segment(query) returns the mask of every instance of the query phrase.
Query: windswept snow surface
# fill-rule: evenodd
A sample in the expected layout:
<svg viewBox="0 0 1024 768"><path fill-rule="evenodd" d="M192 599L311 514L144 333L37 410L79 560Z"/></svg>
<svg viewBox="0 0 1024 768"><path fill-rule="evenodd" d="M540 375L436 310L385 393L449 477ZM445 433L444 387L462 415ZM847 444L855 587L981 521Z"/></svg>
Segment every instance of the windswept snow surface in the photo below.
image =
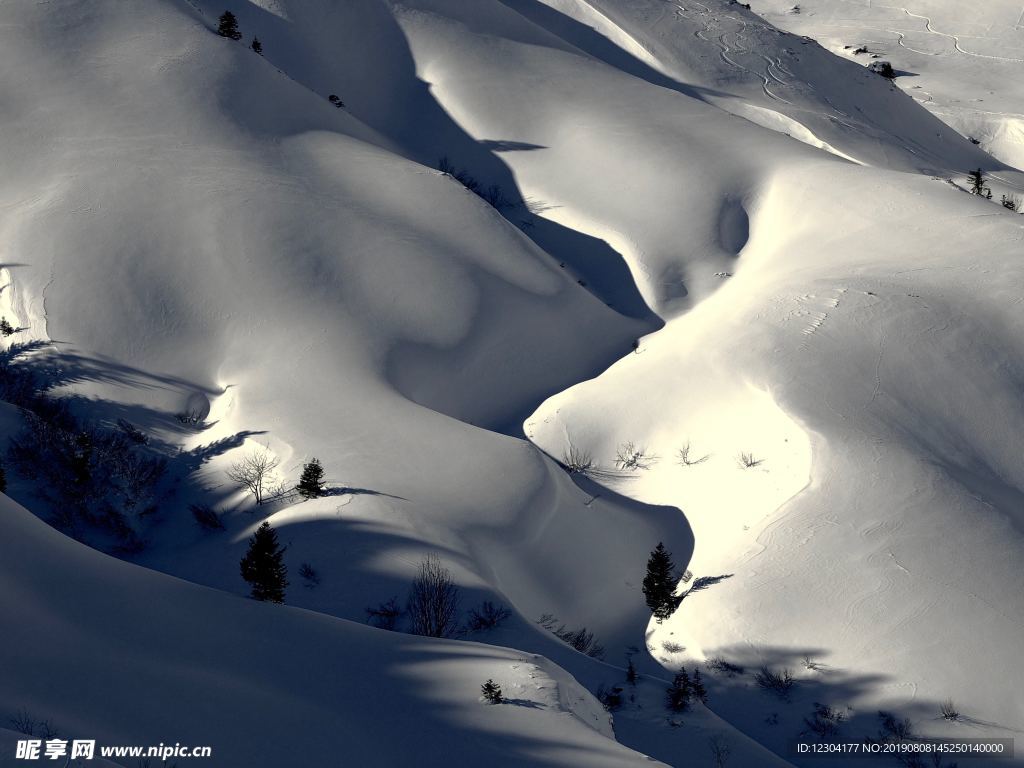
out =
<svg viewBox="0 0 1024 768"><path fill-rule="evenodd" d="M16 1L1 8L0 310L63 369L62 391L94 419L128 419L173 455L158 514L140 524L148 546L124 564L71 541L3 498L1 654L11 675L0 695L0 717L26 707L74 735L117 743L190 742L215 746L215 765L552 765L711 764L710 737L728 741L734 766L815 765L786 753L816 701L844 709L848 738L875 735L879 707L910 718L929 736L1009 736L1024 729L1019 637L1024 626L1024 479L1021 218L948 183L980 165L1012 193L1021 178L885 79L735 3L650 0L270 0L228 3L246 37L236 44L213 33L223 2L160 0L127 9L113 0ZM436 552L462 589L462 613L488 599L511 607L506 625L463 641L421 639L364 627L365 608L405 594L423 556ZM224 476L232 461L262 445L280 461L279 478L292 484L306 459L322 459L333 493L314 502L278 501L257 510ZM237 568L249 535L266 517L288 547L288 608L249 602ZM652 623L640 590L647 554L661 540L702 584L664 624ZM747 667L736 678L708 671L709 703L677 716L663 709L666 680L715 656ZM603 662L572 650L536 623L542 615L592 631L607 651ZM611 722L589 692L622 684L627 652L645 676ZM797 675L789 702L759 691L750 673L762 663ZM615 451L629 440L657 455L649 470L614 471ZM572 444L592 454L605 472L571 477L556 464ZM50 515L26 479L11 475L9 494L41 517ZM201 532L187 505L205 503L222 514L225 532ZM438 168L442 159L492 192L493 207ZM489 708L477 699L486 677L500 682L513 703ZM964 717L942 721L938 702L951 696ZM22 417L2 406L0 428L13 435ZM306 561L322 576L307 588L297 573ZM953 83L953 58L934 77Z"/></svg>

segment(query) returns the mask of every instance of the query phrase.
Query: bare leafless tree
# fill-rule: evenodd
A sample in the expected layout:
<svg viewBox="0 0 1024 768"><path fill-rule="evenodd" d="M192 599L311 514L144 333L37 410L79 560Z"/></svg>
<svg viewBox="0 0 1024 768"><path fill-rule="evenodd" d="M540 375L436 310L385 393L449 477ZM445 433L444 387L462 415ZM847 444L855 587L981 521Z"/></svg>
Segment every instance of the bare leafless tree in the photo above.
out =
<svg viewBox="0 0 1024 768"><path fill-rule="evenodd" d="M703 463L709 459L712 454L705 454L698 457L694 452L688 440L679 450L677 454L678 458L678 463L683 466L694 466Z"/></svg>
<svg viewBox="0 0 1024 768"><path fill-rule="evenodd" d="M253 450L239 461L232 464L227 472L228 478L246 489L253 494L257 505L263 503L268 485L271 483L273 473L279 463L279 459L272 454L266 445Z"/></svg>
<svg viewBox="0 0 1024 768"><path fill-rule="evenodd" d="M716 735L709 740L709 745L715 764L716 768L724 768L731 753L731 750L728 742L720 736Z"/></svg>
<svg viewBox="0 0 1024 768"><path fill-rule="evenodd" d="M753 468L759 466L764 463L764 459L756 458L751 452L742 452L737 456L737 460L741 467L746 468Z"/></svg>
<svg viewBox="0 0 1024 768"><path fill-rule="evenodd" d="M628 441L618 447L614 466L621 470L648 470L657 462L659 457L653 453L649 453L646 447L637 444L632 441Z"/></svg>
<svg viewBox="0 0 1024 768"><path fill-rule="evenodd" d="M566 471L570 474L587 474L596 466L591 453L574 444L570 441L563 455L562 464Z"/></svg>
<svg viewBox="0 0 1024 768"><path fill-rule="evenodd" d="M433 637L450 637L455 633L458 623L459 590L452 580L450 572L442 564L437 555L429 554L420 565L418 574L411 587L407 603L407 609L413 633Z"/></svg>

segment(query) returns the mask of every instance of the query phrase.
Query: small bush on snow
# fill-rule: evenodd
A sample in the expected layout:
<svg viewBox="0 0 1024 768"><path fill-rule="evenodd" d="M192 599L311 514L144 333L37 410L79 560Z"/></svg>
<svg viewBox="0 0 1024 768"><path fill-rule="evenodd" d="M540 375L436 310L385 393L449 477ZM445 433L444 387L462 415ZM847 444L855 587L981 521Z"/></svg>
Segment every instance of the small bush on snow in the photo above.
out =
<svg viewBox="0 0 1024 768"><path fill-rule="evenodd" d="M503 695L500 686L491 679L489 679L481 686L483 697L488 704L499 704L503 702Z"/></svg>
<svg viewBox="0 0 1024 768"><path fill-rule="evenodd" d="M815 702L814 711L810 719L804 717L804 722L808 726L808 730L817 737L819 741L829 741L837 738L841 724L845 721L845 714L841 711L830 706Z"/></svg>
<svg viewBox="0 0 1024 768"><path fill-rule="evenodd" d="M645 446L639 446L631 440L619 446L617 450L615 462L616 468L622 470L648 470L658 461L659 457L649 452Z"/></svg>
<svg viewBox="0 0 1024 768"><path fill-rule="evenodd" d="M510 610L501 604L495 604L490 601L483 601L479 608L470 609L467 627L470 631L480 631L494 629L511 616Z"/></svg>
<svg viewBox="0 0 1024 768"><path fill-rule="evenodd" d="M755 680L762 689L775 694L784 699L788 698L795 682L789 669L784 669L780 672L776 672L764 665L755 675Z"/></svg>

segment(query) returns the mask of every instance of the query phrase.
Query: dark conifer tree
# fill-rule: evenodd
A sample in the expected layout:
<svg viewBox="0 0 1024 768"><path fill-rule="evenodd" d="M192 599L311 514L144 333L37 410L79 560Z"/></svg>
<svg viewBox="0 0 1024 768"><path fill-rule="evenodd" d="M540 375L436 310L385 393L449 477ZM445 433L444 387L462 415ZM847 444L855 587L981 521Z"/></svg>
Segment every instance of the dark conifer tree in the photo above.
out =
<svg viewBox="0 0 1024 768"><path fill-rule="evenodd" d="M689 706L690 700L693 695L692 684L689 675L683 667L678 674L675 675L672 686L666 690L667 696L667 706L672 710L678 712L685 711Z"/></svg>
<svg viewBox="0 0 1024 768"><path fill-rule="evenodd" d="M968 173L968 180L971 186L970 190L972 194L980 196L985 196L986 192L990 192L985 186L985 181L982 169L979 168Z"/></svg>
<svg viewBox="0 0 1024 768"><path fill-rule="evenodd" d="M345 106L343 102L337 95L331 94L328 98L329 102L337 108L342 108Z"/></svg>
<svg viewBox="0 0 1024 768"><path fill-rule="evenodd" d="M299 494L305 499L316 498L323 495L325 484L324 479L324 469L318 458L314 458L305 464L298 484L296 488Z"/></svg>
<svg viewBox="0 0 1024 768"><path fill-rule="evenodd" d="M674 593L678 581L675 575L675 567L670 554L660 541L656 548L652 551L647 566L647 572L642 585L644 595L648 606L659 623L674 611L679 602Z"/></svg>
<svg viewBox="0 0 1024 768"><path fill-rule="evenodd" d="M7 483L6 476L4 468L2 464L0 464L0 493L6 493L7 489Z"/></svg>
<svg viewBox="0 0 1024 768"><path fill-rule="evenodd" d="M500 686L491 679L488 679L482 686L482 692L485 699L489 704L500 704L503 700L503 695Z"/></svg>
<svg viewBox="0 0 1024 768"><path fill-rule="evenodd" d="M219 24L217 32L220 36L235 40L241 39L242 35L238 28L238 24L237 19L234 14L229 11L225 11L219 18Z"/></svg>
<svg viewBox="0 0 1024 768"><path fill-rule="evenodd" d="M635 685L638 679L638 674L630 656L629 658L626 673L626 681L632 685Z"/></svg>
<svg viewBox="0 0 1024 768"><path fill-rule="evenodd" d="M6 337L11 335L15 333L16 329L11 325L5 317L0 317L0 334Z"/></svg>
<svg viewBox="0 0 1024 768"><path fill-rule="evenodd" d="M691 682L691 691L692 697L706 704L707 696L707 692L700 675L699 669L695 668Z"/></svg>
<svg viewBox="0 0 1024 768"><path fill-rule="evenodd" d="M241 577L251 585L251 596L257 600L283 603L287 585L287 568L283 561L283 554L286 548L279 545L276 532L265 520L250 539L247 553L240 562Z"/></svg>
<svg viewBox="0 0 1024 768"><path fill-rule="evenodd" d="M258 39L259 38L254 37L251 44L251 48L256 54L262 55L263 50L262 45Z"/></svg>

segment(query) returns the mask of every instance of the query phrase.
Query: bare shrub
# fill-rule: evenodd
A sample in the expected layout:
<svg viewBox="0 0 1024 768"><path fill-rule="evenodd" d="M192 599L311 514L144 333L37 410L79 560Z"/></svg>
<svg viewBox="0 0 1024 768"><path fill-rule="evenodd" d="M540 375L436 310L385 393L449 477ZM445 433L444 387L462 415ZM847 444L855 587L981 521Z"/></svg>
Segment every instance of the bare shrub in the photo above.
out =
<svg viewBox="0 0 1024 768"><path fill-rule="evenodd" d="M450 572L444 567L436 554L431 553L426 556L420 565L418 574L411 587L407 602L407 609L411 622L411 631L416 634L434 637L451 637L457 629L459 590L452 580Z"/></svg>
<svg viewBox="0 0 1024 768"><path fill-rule="evenodd" d="M365 611L367 615L367 623L382 629L393 631L396 629L397 623L404 612L399 605L397 596L393 596L389 600L374 607L367 607Z"/></svg>
<svg viewBox="0 0 1024 768"><path fill-rule="evenodd" d="M901 742L915 738L911 721L906 718L901 720L896 718L893 714L883 711L879 711L878 716L881 722L881 727L880 736L885 740L889 741L893 740Z"/></svg>
<svg viewBox="0 0 1024 768"><path fill-rule="evenodd" d="M731 749L728 741L717 735L709 739L709 746L714 762L716 768L725 768L729 757L731 754Z"/></svg>
<svg viewBox="0 0 1024 768"><path fill-rule="evenodd" d="M759 466L764 463L764 460L756 458L752 453L746 452L742 452L737 456L737 460L742 468L753 468Z"/></svg>
<svg viewBox="0 0 1024 768"><path fill-rule="evenodd" d="M217 514L210 506L191 504L189 508L197 524L202 528L206 530L224 530L225 527Z"/></svg>
<svg viewBox="0 0 1024 768"><path fill-rule="evenodd" d="M321 579L319 574L308 562L303 562L300 566L298 573L304 579L306 588L312 588L320 584Z"/></svg>
<svg viewBox="0 0 1024 768"><path fill-rule="evenodd" d="M575 630L568 630L563 627L555 631L556 636L572 647L576 650L590 657L600 659L604 657L604 647L596 641L593 633L588 631L585 626Z"/></svg>
<svg viewBox="0 0 1024 768"><path fill-rule="evenodd" d="M155 511L158 485L166 470L167 462L165 458L138 445L121 432L77 420L60 400L48 401L40 399L33 411L26 411L22 430L11 440L8 455L12 469L34 483L34 493L53 508L55 526L66 530L81 522L106 528L121 539L123 548L130 551L142 545L133 524L138 519Z"/></svg>
<svg viewBox="0 0 1024 768"><path fill-rule="evenodd" d="M596 466L591 453L577 446L570 442L563 454L562 465L569 474L586 474Z"/></svg>
<svg viewBox="0 0 1024 768"><path fill-rule="evenodd" d="M445 156L438 161L438 170L447 175L478 196L498 211L517 207L516 203L508 198L501 187L495 184L485 187L465 169L459 169Z"/></svg>
<svg viewBox="0 0 1024 768"><path fill-rule="evenodd" d="M631 440L619 446L616 453L615 465L617 469L625 471L646 470L650 469L660 458L654 454L649 452L645 446L639 446Z"/></svg>
<svg viewBox="0 0 1024 768"><path fill-rule="evenodd" d="M776 672L764 665L755 675L755 681L762 689L775 694L781 698L788 699L795 682L789 669L784 669L780 672Z"/></svg>
<svg viewBox="0 0 1024 768"><path fill-rule="evenodd" d="M257 506L264 502L268 488L272 485L273 472L279 464L279 459L271 454L268 446L263 446L258 449L254 449L239 461L232 464L226 473L229 479L248 490L254 496Z"/></svg>
<svg viewBox="0 0 1024 768"><path fill-rule="evenodd" d="M617 710L622 706L623 700L622 695L623 689L619 686L612 686L607 689L603 683L600 684L595 692L595 696L607 711L613 712Z"/></svg>
<svg viewBox="0 0 1024 768"><path fill-rule="evenodd" d="M802 659L802 663L807 670L812 671L817 671L821 668L821 664L815 661L811 658L809 654L805 654Z"/></svg>
<svg viewBox="0 0 1024 768"><path fill-rule="evenodd" d="M13 730L26 735L34 735L35 730L38 725L38 721L26 710L22 709L15 715L9 721Z"/></svg>
<svg viewBox="0 0 1024 768"><path fill-rule="evenodd" d="M905 718L899 719L889 712L879 711L878 715L881 725L878 738L868 737L864 741L869 744L901 744L907 742L915 742L919 740L914 732L911 721ZM895 753L896 760L906 768L925 768L925 763L921 754L912 753ZM941 767L941 761L933 761L933 768ZM955 768L956 764L952 764L949 768Z"/></svg>
<svg viewBox="0 0 1024 768"><path fill-rule="evenodd" d="M57 738L59 735L58 731L51 720L43 720L38 723L36 730L36 734L44 741Z"/></svg>
<svg viewBox="0 0 1024 768"><path fill-rule="evenodd" d="M837 709L815 702L811 719L804 718L804 722L808 727L809 731L821 741L827 741L835 739L838 735L841 724L845 721L845 714Z"/></svg>
<svg viewBox="0 0 1024 768"><path fill-rule="evenodd" d="M677 452L678 462L682 466L693 466L701 464L705 462L710 458L711 454L705 454L698 456L693 450L688 440Z"/></svg>
<svg viewBox="0 0 1024 768"><path fill-rule="evenodd" d="M490 601L483 601L479 608L470 609L467 627L469 631L480 631L494 629L511 616L510 610L501 604L496 605Z"/></svg>
<svg viewBox="0 0 1024 768"><path fill-rule="evenodd" d="M940 705L940 711L943 718L948 721L954 721L959 720L961 716L952 699L948 698Z"/></svg>
<svg viewBox="0 0 1024 768"><path fill-rule="evenodd" d="M539 624L550 631L567 644L582 653L593 658L603 659L605 654L605 648L596 641L595 635L584 627L575 630L571 630L561 623L551 614L543 614L538 621Z"/></svg>
<svg viewBox="0 0 1024 768"><path fill-rule="evenodd" d="M176 413L175 418L180 424L191 426L201 426L204 422L204 416L196 409L191 409L189 410Z"/></svg>

